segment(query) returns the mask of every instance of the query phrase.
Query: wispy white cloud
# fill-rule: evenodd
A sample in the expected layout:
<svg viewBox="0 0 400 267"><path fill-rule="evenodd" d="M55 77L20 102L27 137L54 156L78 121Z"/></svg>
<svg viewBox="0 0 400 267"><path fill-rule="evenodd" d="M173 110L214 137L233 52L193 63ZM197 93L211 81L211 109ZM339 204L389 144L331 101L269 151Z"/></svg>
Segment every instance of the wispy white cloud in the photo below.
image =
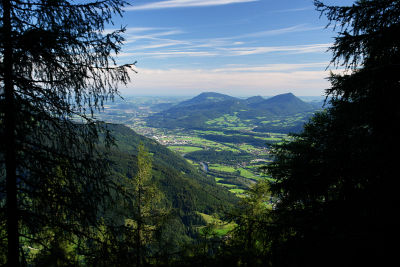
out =
<svg viewBox="0 0 400 267"><path fill-rule="evenodd" d="M162 9L169 8L173 8L194 7L198 7L213 6L233 4L239 3L243 3L259 1L260 0L168 0L166 1L160 1L141 5L128 7L125 10L129 11L140 10Z"/></svg>
<svg viewBox="0 0 400 267"><path fill-rule="evenodd" d="M319 27L311 27L306 25L308 24L299 24L301 25L297 25L289 27L282 28L263 31L262 31L251 33L235 36L227 38L228 39L235 39L260 37L273 36L291 33L318 30L320 30L326 28L321 26Z"/></svg>
<svg viewBox="0 0 400 267"><path fill-rule="evenodd" d="M277 53L301 53L324 52L331 44L319 44L291 46L248 46L249 43L258 42L260 37L272 36L282 34L295 32L316 30L321 28L302 24L294 26L250 33L236 36L226 37L220 37L208 39L189 39L185 38L186 32L175 28L148 28L144 27L132 28L128 28L125 35L125 52L135 51L139 54L144 54L148 57L153 55L159 57L162 52L164 57L173 57L185 55L192 56L190 55L198 56L203 54L205 56L243 56L256 54ZM155 53L150 53L152 49L156 49ZM171 47L174 51L170 51Z"/></svg>
<svg viewBox="0 0 400 267"><path fill-rule="evenodd" d="M273 13L278 13L295 12L303 11L312 10L316 8L313 6L307 6L309 7L295 8L290 9L286 9L271 11Z"/></svg>
<svg viewBox="0 0 400 267"><path fill-rule="evenodd" d="M140 53L140 55L146 56L150 56L156 58L161 58L180 57L207 57L216 56L217 54L212 52L204 51L165 51L161 52L148 52Z"/></svg>
<svg viewBox="0 0 400 267"><path fill-rule="evenodd" d="M193 57L236 57L256 55L275 53L285 54L287 55L296 54L319 53L324 53L332 44L316 44L306 45L284 46L247 47L215 47L212 49L203 50L199 49L194 49L195 46L190 45L186 47L180 46L180 43L171 42L161 43L156 45L140 47L136 50L133 48L126 52L120 53L118 56L122 61L124 57L132 57L163 58ZM155 52L150 50L157 47L162 48L167 48L163 50L158 48ZM173 49L167 49L168 46L179 46Z"/></svg>
<svg viewBox="0 0 400 267"><path fill-rule="evenodd" d="M175 35L183 33L183 31L177 30L166 30L164 31L160 31L152 33L138 33L132 32L134 33L127 33L126 39L126 43L129 43L134 42L141 39L145 39L156 40L160 37Z"/></svg>
<svg viewBox="0 0 400 267"><path fill-rule="evenodd" d="M126 29L126 33L131 33L146 32L151 31L166 30L166 28L156 27L127 27Z"/></svg>
<svg viewBox="0 0 400 267"><path fill-rule="evenodd" d="M151 43L146 45L134 46L128 49L125 50L128 51L143 51L155 49L161 49L163 48L176 46L187 45L188 43L184 41L174 40L167 39L163 39L163 40L160 39L153 43Z"/></svg>
<svg viewBox="0 0 400 267"><path fill-rule="evenodd" d="M318 69L320 70L326 68L329 64L329 62L315 62L311 63L302 63L294 64L296 63L288 64L268 64L260 66L245 66L247 65L230 66L214 69L211 71L216 72L223 72L227 73L232 72L274 72L303 71L311 69Z"/></svg>
<svg viewBox="0 0 400 267"><path fill-rule="evenodd" d="M125 28L125 34L130 33L130 34L135 33L144 32L160 30L164 29L165 31L165 28L147 27L129 27ZM118 30L120 30L120 28L107 28L100 33L104 34L108 34Z"/></svg>
<svg viewBox="0 0 400 267"><path fill-rule="evenodd" d="M289 54L293 54L316 53L322 53L326 51L333 44L329 43L324 44L316 44L306 45L284 46L269 46L249 47L229 48L225 50L232 55L239 56L243 56L259 54L275 53L279 52Z"/></svg>
<svg viewBox="0 0 400 267"><path fill-rule="evenodd" d="M298 24L300 25L296 25L288 27L281 28L262 31L248 33L246 34L217 38L221 41L226 40L234 40L238 39L255 38L273 36L281 35L286 34L298 32L304 32L308 31L321 30L326 28L323 26L309 26L306 24Z"/></svg>

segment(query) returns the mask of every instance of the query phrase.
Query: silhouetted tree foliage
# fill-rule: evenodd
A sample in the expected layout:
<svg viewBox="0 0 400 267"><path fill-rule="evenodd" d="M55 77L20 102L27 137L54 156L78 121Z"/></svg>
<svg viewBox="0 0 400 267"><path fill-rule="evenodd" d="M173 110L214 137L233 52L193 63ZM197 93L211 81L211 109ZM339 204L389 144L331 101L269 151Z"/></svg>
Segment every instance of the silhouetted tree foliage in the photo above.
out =
<svg viewBox="0 0 400 267"><path fill-rule="evenodd" d="M393 258L392 235L396 230L394 216L396 204L396 191L397 155L400 147L396 128L400 118L397 106L400 93L400 1L386 0L356 1L354 5L347 7L326 6L321 1L315 1L315 5L322 15L326 15L330 22L339 32L331 49L333 53L332 63L337 66L343 66L347 71L343 74L331 74L330 79L332 85L326 95L331 97L330 108L318 114L306 124L302 133L294 136L294 140L276 147L275 160L267 169L277 181L271 184L271 189L276 197L276 209L271 212L273 223L269 227L271 238L271 258L273 266L384 266L386 260Z"/></svg>
<svg viewBox="0 0 400 267"><path fill-rule="evenodd" d="M51 261L51 255L63 252L64 256L55 256L59 262L64 258L67 265L73 261L61 243L74 244L74 249L81 247L83 237L90 238L91 228L97 225L97 210L107 195L112 182L107 174L107 157L97 150L99 140L104 138L107 145L112 141L107 132L100 138L101 128L93 118L93 112L102 108L104 101L112 99L117 92L117 85L129 81L127 69L131 66L117 66L112 56L120 51L122 29L106 34L102 32L114 14L121 15L121 8L127 3L122 0L71 1L31 0L22 1L2 0L0 4L1 21L0 28L0 122L1 126L0 165L1 243L3 254L7 252L8 266L17 266L29 254L32 247L41 250L38 260L44 265L52 264L62 265ZM5 255L1 254L1 263L5 262ZM63 235L66 240L60 240Z"/></svg>

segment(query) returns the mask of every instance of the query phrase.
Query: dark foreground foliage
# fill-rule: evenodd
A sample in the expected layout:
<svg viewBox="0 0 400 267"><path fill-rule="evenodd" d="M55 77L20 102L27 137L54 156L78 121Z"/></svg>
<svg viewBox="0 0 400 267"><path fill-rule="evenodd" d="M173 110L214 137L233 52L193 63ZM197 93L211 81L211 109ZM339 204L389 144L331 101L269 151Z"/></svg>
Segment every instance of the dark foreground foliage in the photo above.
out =
<svg viewBox="0 0 400 267"><path fill-rule="evenodd" d="M93 112L102 108L103 102L117 94L117 85L129 81L128 66L117 66L111 55L119 52L122 41L121 33L123 29L107 34L103 34L104 27L115 14L119 15L126 2L121 0L89 1L50 1L34 0L24 1L2 0L0 4L0 60L0 140L0 206L1 264L6 262L10 266L19 266L30 247L40 244L43 253L38 259L48 254L57 253L75 241L75 237L91 239L91 229L98 226L98 207L106 199L113 184L109 177L107 155L98 151L97 146L102 140L98 137L103 130L92 118ZM105 143L110 144L111 140L105 131Z"/></svg>

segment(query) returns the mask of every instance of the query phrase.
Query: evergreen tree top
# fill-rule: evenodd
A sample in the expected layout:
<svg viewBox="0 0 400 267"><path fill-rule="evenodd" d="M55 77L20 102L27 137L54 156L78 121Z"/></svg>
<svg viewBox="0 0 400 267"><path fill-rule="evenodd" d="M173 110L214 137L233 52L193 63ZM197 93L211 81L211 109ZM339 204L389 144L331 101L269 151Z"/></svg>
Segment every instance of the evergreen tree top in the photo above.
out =
<svg viewBox="0 0 400 267"><path fill-rule="evenodd" d="M380 61L385 61L388 63L392 61L391 57L398 51L400 44L400 14L400 1L396 0L381 0L377 1L369 0L361 0L357 1L351 6L337 7L339 6L326 6L322 1L316 0L315 5L320 12L328 18L329 22L328 26L333 25L335 29L339 28L339 33L335 40L334 44L330 49L333 53L332 63L336 65L342 65L349 69L356 69L364 65L376 65Z"/></svg>

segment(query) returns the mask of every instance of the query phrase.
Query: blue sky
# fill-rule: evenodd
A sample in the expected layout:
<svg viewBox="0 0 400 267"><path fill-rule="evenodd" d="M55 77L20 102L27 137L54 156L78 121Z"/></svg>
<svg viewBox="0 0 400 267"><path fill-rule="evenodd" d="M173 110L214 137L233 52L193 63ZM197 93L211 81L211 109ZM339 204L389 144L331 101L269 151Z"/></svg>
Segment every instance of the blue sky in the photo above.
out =
<svg viewBox="0 0 400 267"><path fill-rule="evenodd" d="M329 74L328 66L331 55L327 50L336 35L331 28L325 29L327 21L316 11L311 0L137 0L125 9L123 18L115 18L116 27L120 25L126 26L125 41L122 51L118 56L118 63L129 63L137 61L137 74L132 74L132 82L126 87L121 87L122 94L149 95L195 95L208 90L238 96L262 95L267 96L290 92L300 96L320 96L329 85L326 78ZM325 1L326 4L345 5L352 4L352 0L332 1Z"/></svg>

